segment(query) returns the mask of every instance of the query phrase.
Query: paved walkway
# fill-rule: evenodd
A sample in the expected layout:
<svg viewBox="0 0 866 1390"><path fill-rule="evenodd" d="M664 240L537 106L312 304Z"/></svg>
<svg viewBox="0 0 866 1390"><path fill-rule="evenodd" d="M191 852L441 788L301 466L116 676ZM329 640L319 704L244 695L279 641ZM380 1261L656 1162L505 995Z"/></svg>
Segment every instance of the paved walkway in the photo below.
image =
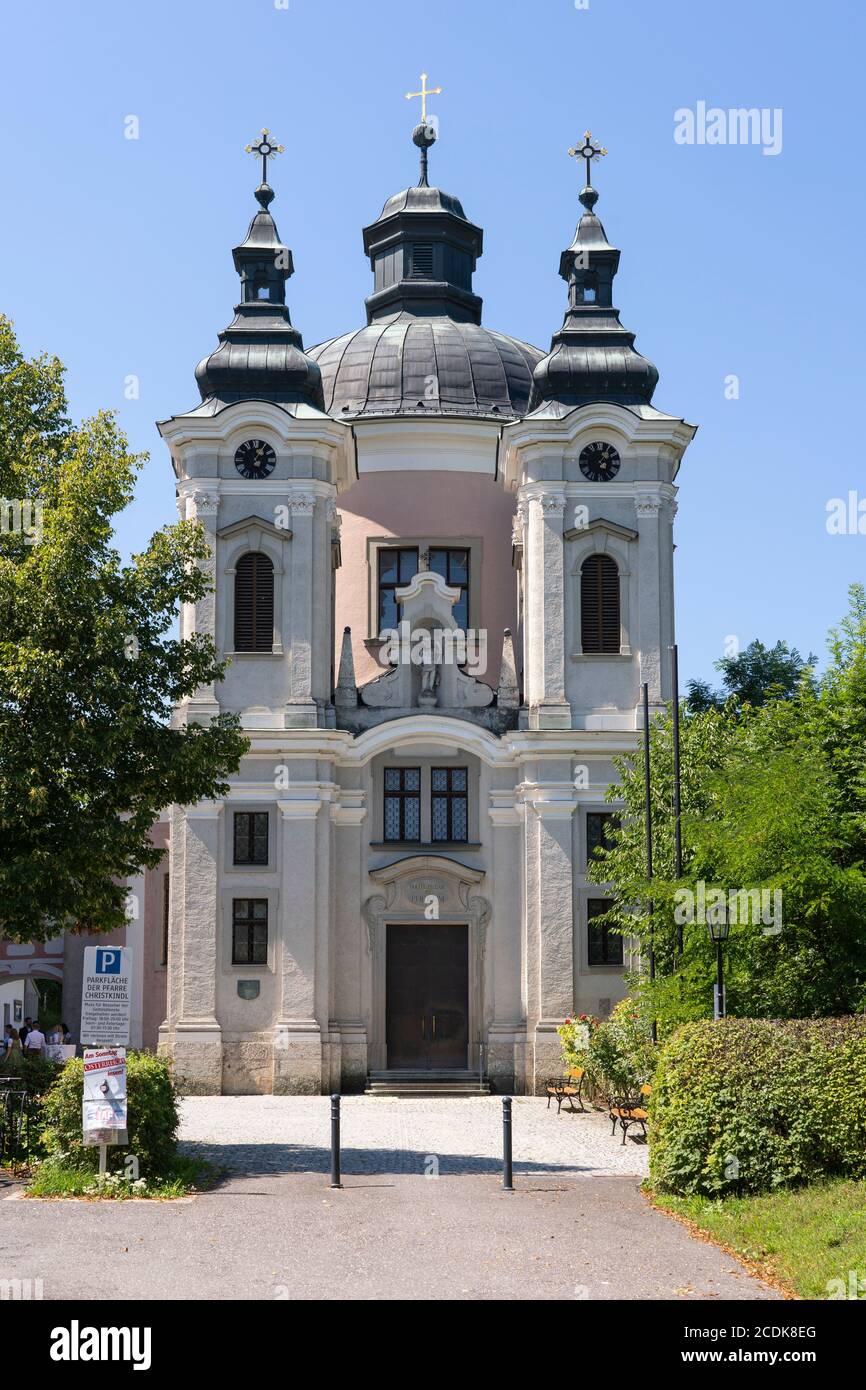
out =
<svg viewBox="0 0 866 1390"><path fill-rule="evenodd" d="M502 1106L500 1097L416 1099L352 1096L341 1099L342 1168L345 1174L425 1174L433 1172L441 1176L501 1173L502 1137ZM232 1171L248 1173L329 1172L330 1101L328 1097L193 1097L183 1100L181 1137L186 1153L198 1153ZM534 1097L516 1097L512 1105L514 1173L542 1173L571 1177L625 1174L642 1179L647 1173L646 1145L629 1138L625 1146L611 1134L610 1121L598 1112L574 1115Z"/></svg>
<svg viewBox="0 0 866 1390"><path fill-rule="evenodd" d="M426 1101L350 1097L343 1101L344 1189L332 1192L327 1183L328 1098L190 1098L183 1103L183 1142L187 1152L204 1152L231 1174L212 1191L184 1201L119 1203L25 1199L15 1185L0 1186L0 1278L42 1278L45 1299L90 1298L152 1299L383 1300L450 1300L767 1299L777 1295L717 1248L691 1237L684 1227L652 1208L638 1190L646 1159L644 1146L611 1139L604 1116L558 1116L537 1099L514 1100L515 1194L504 1194L499 1184L500 1101L493 1099Z"/></svg>

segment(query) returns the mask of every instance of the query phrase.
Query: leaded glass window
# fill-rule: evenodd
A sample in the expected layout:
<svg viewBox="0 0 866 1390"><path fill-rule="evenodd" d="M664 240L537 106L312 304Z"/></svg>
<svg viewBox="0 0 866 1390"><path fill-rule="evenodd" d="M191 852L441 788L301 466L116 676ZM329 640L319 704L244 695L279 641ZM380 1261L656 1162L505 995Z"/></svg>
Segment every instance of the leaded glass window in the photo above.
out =
<svg viewBox="0 0 866 1390"><path fill-rule="evenodd" d="M431 833L433 841L464 842L468 841L468 773L466 767L433 767L431 771Z"/></svg>
<svg viewBox="0 0 866 1390"><path fill-rule="evenodd" d="M421 774L419 768L384 768L384 841L420 841L421 833L420 821L421 787Z"/></svg>

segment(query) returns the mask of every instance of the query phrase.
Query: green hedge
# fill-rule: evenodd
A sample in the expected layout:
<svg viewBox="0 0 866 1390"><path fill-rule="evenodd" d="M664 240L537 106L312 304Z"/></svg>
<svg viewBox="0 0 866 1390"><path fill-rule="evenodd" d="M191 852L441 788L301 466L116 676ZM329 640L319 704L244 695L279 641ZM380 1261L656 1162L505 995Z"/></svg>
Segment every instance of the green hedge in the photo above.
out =
<svg viewBox="0 0 866 1390"><path fill-rule="evenodd" d="M711 1197L757 1193L831 1176L866 1177L866 1017L777 1021L739 1019L687 1023L661 1049L650 1106L650 1180L658 1191Z"/></svg>
<svg viewBox="0 0 866 1390"><path fill-rule="evenodd" d="M137 1156L142 1177L153 1180L170 1167L176 1153L176 1136L178 1127L177 1096L167 1060L147 1052L129 1052L127 1056L127 1099L129 1144L123 1148L112 1146L107 1150L109 1171L123 1168L127 1153ZM83 1058L69 1060L43 1099L41 1141L49 1160L63 1162L72 1167L97 1170L99 1147L83 1145L82 1129Z"/></svg>

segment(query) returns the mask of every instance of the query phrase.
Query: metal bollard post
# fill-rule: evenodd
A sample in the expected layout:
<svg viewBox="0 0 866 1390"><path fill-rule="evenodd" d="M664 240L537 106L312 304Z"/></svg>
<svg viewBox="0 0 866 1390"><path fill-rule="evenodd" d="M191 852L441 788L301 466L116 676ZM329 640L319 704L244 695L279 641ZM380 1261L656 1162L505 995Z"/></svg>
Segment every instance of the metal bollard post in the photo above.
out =
<svg viewBox="0 0 866 1390"><path fill-rule="evenodd" d="M342 1188L340 1166L340 1094L332 1094L331 1099L331 1175L330 1188Z"/></svg>
<svg viewBox="0 0 866 1390"><path fill-rule="evenodd" d="M512 1097L503 1097L502 1103L503 1109L502 1115L503 1131L503 1176L502 1185L504 1191L514 1192L512 1164Z"/></svg>

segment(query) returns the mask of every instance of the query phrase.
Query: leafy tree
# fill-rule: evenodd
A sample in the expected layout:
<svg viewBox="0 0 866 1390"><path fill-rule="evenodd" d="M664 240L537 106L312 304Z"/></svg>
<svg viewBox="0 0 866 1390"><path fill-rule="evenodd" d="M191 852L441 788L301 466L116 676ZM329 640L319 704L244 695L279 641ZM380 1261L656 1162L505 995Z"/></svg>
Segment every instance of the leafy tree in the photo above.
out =
<svg viewBox="0 0 866 1390"><path fill-rule="evenodd" d="M692 712L701 712L710 709L722 709L731 701L738 707L743 705L760 706L770 700L792 698L803 680L808 678L816 660L812 653L804 660L796 648L791 649L785 642L779 641L770 649L757 640L753 640L741 653L719 659L713 665L722 675L722 690L714 690L708 681L692 680L688 682L687 708Z"/></svg>
<svg viewBox="0 0 866 1390"><path fill-rule="evenodd" d="M866 1003L866 595L855 585L847 618L830 636L830 664L820 682L805 678L789 698L684 713L681 725L683 875L675 877L672 801L673 775L672 719L657 720L650 736L654 874L651 884L645 872L643 750L616 762L621 782L609 788L609 800L623 799L627 813L610 849L600 851L589 872L596 881L612 883L616 900L608 924L639 938L645 956L653 945L658 969L654 985L644 972L634 983L647 1011L664 1025L706 1015L711 1006L715 955L705 921L681 922L684 888L697 896L699 883L728 892L766 891L763 917L741 897L725 951L728 1009L740 1015L790 1017L852 1012ZM776 892L781 893L781 932L775 911ZM678 924L682 927L683 951L677 951Z"/></svg>
<svg viewBox="0 0 866 1390"><path fill-rule="evenodd" d="M196 634L182 641L170 637L179 603L199 600L209 583L200 563L209 555L200 526L188 522L165 528L126 566L112 547L112 519L129 503L144 456L131 454L113 416L103 413L76 426L68 419L62 366L56 358L24 359L8 319L0 317L0 695L0 935L19 941L45 940L65 929L99 933L122 926L127 910L122 880L160 861L148 834L160 808L219 795L247 745L234 716L220 716L206 726L171 727L171 706L224 672L211 639ZM38 505L40 511L16 508L22 499Z"/></svg>

